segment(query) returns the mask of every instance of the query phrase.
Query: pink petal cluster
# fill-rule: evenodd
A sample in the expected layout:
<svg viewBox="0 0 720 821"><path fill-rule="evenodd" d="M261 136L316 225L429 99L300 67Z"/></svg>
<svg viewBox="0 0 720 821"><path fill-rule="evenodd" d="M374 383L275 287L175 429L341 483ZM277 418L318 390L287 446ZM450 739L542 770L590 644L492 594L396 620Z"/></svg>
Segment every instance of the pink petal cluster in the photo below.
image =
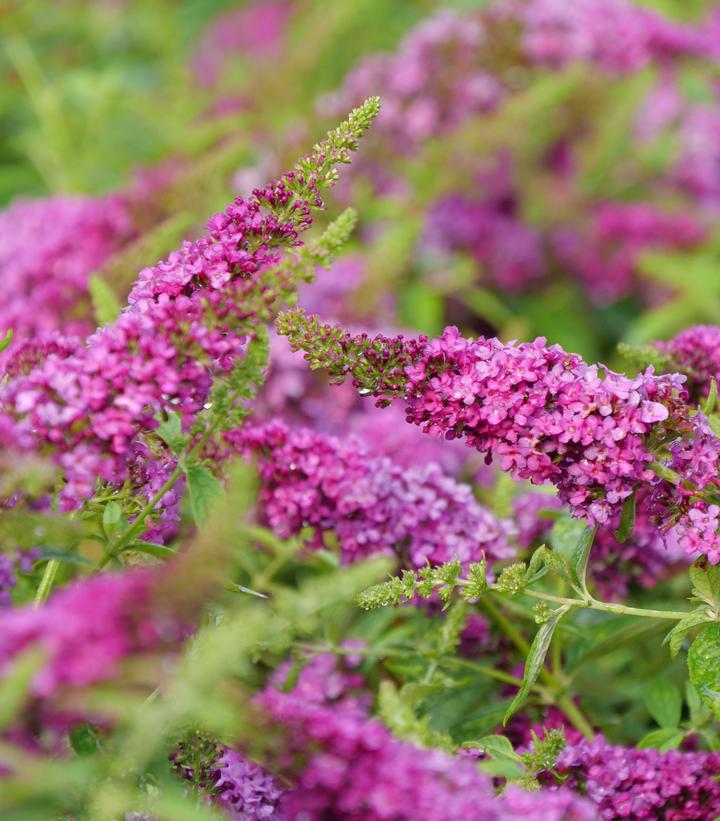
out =
<svg viewBox="0 0 720 821"><path fill-rule="evenodd" d="M337 536L343 561L347 563L373 555L395 553L415 567L457 560L464 562L479 561L485 554L490 562L513 554L506 538L512 528L476 502L468 485L459 485L434 464L406 469L374 453L356 439L341 440L304 429L293 431L278 421L264 426L229 434L234 446L258 452L262 485L260 496L264 516L278 535L288 537L309 526L314 531L311 547L322 547L324 535L331 532Z"/></svg>
<svg viewBox="0 0 720 821"><path fill-rule="evenodd" d="M608 71L619 73L635 72L654 62L661 62L680 56L714 56L718 49L706 35L703 26L683 25L665 18L653 11L624 0L532 0L518 9L523 28L523 45L526 53L533 62L558 67L577 61L589 61Z"/></svg>
<svg viewBox="0 0 720 821"><path fill-rule="evenodd" d="M713 378L720 384L720 327L713 325L699 325L687 328L669 341L655 343L658 348L670 358L672 367L687 376L686 388L692 400L699 403L708 396Z"/></svg>
<svg viewBox="0 0 720 821"><path fill-rule="evenodd" d="M453 757L439 750L422 749L394 738L378 721L371 719L353 702L336 701L330 705L306 699L295 692L283 693L269 687L258 698L258 702L285 731L280 761L291 774L293 786L282 798L280 817L295 818L355 818L367 821L418 819L497 821L501 819L524 819L530 821L588 821L596 816L589 803L567 791L527 794L511 786L500 798L495 796L491 778L479 772L470 760Z"/></svg>
<svg viewBox="0 0 720 821"><path fill-rule="evenodd" d="M34 200L18 200L0 214L0 265L4 293L0 309L0 337L12 327L17 342L33 341L38 336L54 331L85 335L93 330L85 302L89 276L134 235L135 228L128 204L123 197L114 195L100 198L76 196L59 196Z"/></svg>
<svg viewBox="0 0 720 821"><path fill-rule="evenodd" d="M385 147L397 152L407 152L431 137L447 132L471 116L495 109L505 93L497 78L483 66L480 58L487 36L485 26L476 15L463 15L443 9L419 24L409 33L392 54L379 54L367 57L348 75L341 90L323 101L323 112L334 116L373 93L382 94L383 108L376 124L377 136L391 143Z"/></svg>
<svg viewBox="0 0 720 821"><path fill-rule="evenodd" d="M34 696L45 699L52 696L63 686L82 687L110 678L117 673L119 663L128 655L178 643L187 634L182 625L167 611L158 609L152 602L152 586L158 576L148 571L129 571L119 575L100 575L86 581L75 583L57 592L42 609L29 606L3 612L0 627L0 679L11 673L14 660L26 650L36 648L44 654L44 664L32 680L31 691Z"/></svg>
<svg viewBox="0 0 720 821"><path fill-rule="evenodd" d="M633 379L589 364L540 338L531 343L505 344L496 339L464 339L456 328L450 326L441 337L428 343L424 356L406 370L408 381L406 391L408 421L450 439L460 437L517 478L556 485L561 500L577 515L597 524L607 523L638 484L656 479L648 464L654 459L647 445L647 435L669 418L669 411L682 387L682 376L655 376L651 369Z"/></svg>
<svg viewBox="0 0 720 821"><path fill-rule="evenodd" d="M311 223L308 201L294 198L289 186L296 182L295 171L244 200L240 198L209 220L208 233L195 242L186 242L161 263L141 271L129 297L129 303L115 323L102 328L73 353L51 353L35 370L12 379L0 388L0 409L15 425L16 446L50 451L64 470L66 483L61 496L65 509L76 507L93 493L98 480L120 484L128 478L133 445L142 433L155 428L159 412L170 409L180 414L186 426L192 423L207 401L214 374L228 371L246 349L247 339L233 330L239 319L247 317L243 294L248 279L278 260L281 246L298 243L297 234ZM269 208L284 209L286 221L281 223Z"/></svg>
<svg viewBox="0 0 720 821"><path fill-rule="evenodd" d="M215 779L209 786L213 792L213 803L222 810L226 817L232 821L253 821L257 819L276 819L280 800L285 791L274 777L255 762L231 749L226 749L218 760L214 771Z"/></svg>
<svg viewBox="0 0 720 821"><path fill-rule="evenodd" d="M672 750L662 753L656 749L635 749L609 744L599 735L591 741L581 740L567 746L558 759L556 771L567 779L565 786L579 791L594 803L603 819L632 818L637 820L662 818L668 821L711 821L720 815L720 753L684 752Z"/></svg>
<svg viewBox="0 0 720 821"><path fill-rule="evenodd" d="M690 249L700 244L706 236L705 228L690 214L666 212L649 203L606 203L596 208L586 229L559 229L554 240L555 250L560 260L584 285L595 300L602 303L614 301L628 296L637 290L638 267L641 253L649 251Z"/></svg>

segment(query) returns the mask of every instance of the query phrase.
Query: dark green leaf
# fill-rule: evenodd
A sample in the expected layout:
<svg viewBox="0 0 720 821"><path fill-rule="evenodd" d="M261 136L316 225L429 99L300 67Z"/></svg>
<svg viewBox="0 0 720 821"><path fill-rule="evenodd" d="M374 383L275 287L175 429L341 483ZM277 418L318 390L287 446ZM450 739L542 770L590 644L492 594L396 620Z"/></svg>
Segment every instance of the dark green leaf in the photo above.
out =
<svg viewBox="0 0 720 821"><path fill-rule="evenodd" d="M720 565L715 566L711 565L702 558L693 564L690 569L690 576L693 587L692 594L695 599L705 602L713 607L720 606Z"/></svg>
<svg viewBox="0 0 720 821"><path fill-rule="evenodd" d="M616 538L622 543L629 539L632 534L634 528L636 512L636 492L633 492L625 501L623 505L619 526L615 534Z"/></svg>
<svg viewBox="0 0 720 821"><path fill-rule="evenodd" d="M540 673L556 627L569 608L564 606L557 609L553 614L550 619L541 625L532 643L525 665L523 680L521 687L504 715L503 724L505 725L509 719L524 703L531 688Z"/></svg>
<svg viewBox="0 0 720 821"><path fill-rule="evenodd" d="M82 756L92 755L99 751L101 746L98 736L92 726L86 723L84 723L72 728L69 733L69 738L72 748L77 755Z"/></svg>
<svg viewBox="0 0 720 821"><path fill-rule="evenodd" d="M644 694L645 704L650 714L660 727L667 729L676 728L680 722L682 707L682 700L679 692L675 686L665 679L657 678L651 681Z"/></svg>
<svg viewBox="0 0 720 821"><path fill-rule="evenodd" d="M703 626L690 647L688 653L688 668L690 681L703 702L714 714L716 718L720 718L720 624L714 623Z"/></svg>
<svg viewBox="0 0 720 821"><path fill-rule="evenodd" d="M661 752L666 752L672 749L677 749L682 742L686 733L682 730L674 728L662 728L651 732L641 739L637 746L638 749L656 748Z"/></svg>
<svg viewBox="0 0 720 821"><path fill-rule="evenodd" d="M191 510L197 526L201 526L206 522L212 507L222 494L222 486L216 477L207 469L201 465L191 464L184 469L187 479Z"/></svg>
<svg viewBox="0 0 720 821"><path fill-rule="evenodd" d="M93 569L97 569L97 565L90 560L73 552L69 552L45 548L43 548L40 561L53 560L62 563L89 567Z"/></svg>

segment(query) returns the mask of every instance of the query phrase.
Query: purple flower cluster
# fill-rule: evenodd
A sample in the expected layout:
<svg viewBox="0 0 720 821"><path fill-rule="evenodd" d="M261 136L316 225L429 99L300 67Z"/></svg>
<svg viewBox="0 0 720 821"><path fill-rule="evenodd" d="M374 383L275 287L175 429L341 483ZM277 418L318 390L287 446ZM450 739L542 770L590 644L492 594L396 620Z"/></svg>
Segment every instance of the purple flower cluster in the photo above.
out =
<svg viewBox="0 0 720 821"><path fill-rule="evenodd" d="M40 549L32 549L28 550L17 550L14 554L0 553L0 608L11 606L11 598L12 590L17 586L17 573L29 573L34 563L40 556Z"/></svg>
<svg viewBox="0 0 720 821"><path fill-rule="evenodd" d="M88 581L78 582L60 591L41 609L30 606L3 612L0 633L0 679L12 670L13 661L24 651L32 647L38 647L45 655L45 663L32 680L31 691L36 698L50 698L63 686L81 687L109 678L117 672L119 662L129 655L177 642L186 635L182 626L171 615L170 609L159 611L153 608L151 590L157 575L147 571L128 571L121 575L100 575Z"/></svg>
<svg viewBox="0 0 720 821"><path fill-rule="evenodd" d="M558 758L557 771L568 779L565 785L582 793L596 804L602 818L663 819L667 821L710 821L720 815L720 753L670 751L662 753L655 749L632 749L609 744L600 735L591 741L581 740L567 746Z"/></svg>
<svg viewBox="0 0 720 821"><path fill-rule="evenodd" d="M234 57L256 60L271 58L279 52L291 10L289 0L256 0L239 8L227 10L210 23L202 35L193 57L193 70L197 84L207 87L216 85L226 63Z"/></svg>
<svg viewBox="0 0 720 821"><path fill-rule="evenodd" d="M365 58L347 77L341 90L323 101L322 106L325 113L335 116L371 93L382 93L383 108L377 122L377 134L385 141L390 140L390 149L397 152L407 152L431 137L447 132L473 115L494 109L504 94L502 86L493 74L483 67L479 58L487 36L485 27L476 15L461 15L448 10L442 10L415 27L392 54L379 54Z"/></svg>
<svg viewBox="0 0 720 821"><path fill-rule="evenodd" d="M440 564L454 560L465 562L479 561L484 553L490 562L513 555L507 540L511 528L477 503L469 486L461 485L445 475L436 464L404 469L385 457L376 455L356 439L341 440L304 429L293 431L277 420L265 426L231 433L229 437L236 447L258 451L262 485L260 497L264 515L273 529L282 537L298 534L304 526L314 529L311 547L322 547L324 534L333 532L338 540L343 561L347 563L372 555L395 553L411 565Z"/></svg>
<svg viewBox="0 0 720 821"><path fill-rule="evenodd" d="M474 258L482 274L481 281L487 281L491 286L508 291L523 291L540 280L545 272L545 262L539 233L518 218L511 198L487 198L479 200L462 194L451 194L438 201L428 213L424 242L430 250L445 252L466 252Z"/></svg>
<svg viewBox="0 0 720 821"><path fill-rule="evenodd" d="M631 378L585 363L579 356L567 353L557 345L548 347L542 337L531 343L505 344L496 339L463 339L456 327L449 327L440 338L428 343L424 356L406 369L408 380L406 389L408 421L450 438L462 437L514 476L537 484L550 482L558 488L561 501L569 505L575 514L598 524L609 522L638 484L655 480L649 465L652 459L646 436L669 417L669 410L682 387L682 377L653 375L652 370Z"/></svg>
<svg viewBox="0 0 720 821"><path fill-rule="evenodd" d="M137 437L156 427L158 414L165 409L178 412L187 428L206 404L214 374L227 372L244 353L249 340L234 329L252 312L243 296L252 286L255 275L279 259L282 246L298 244L298 233L311 225L310 208L323 205L311 182L298 170L254 193L247 201L240 198L209 220L208 233L195 242L186 242L161 263L141 271L129 297L129 303L116 322L101 329L70 355L51 354L31 372L12 379L0 388L0 404L7 420L14 422L16 446L50 451L66 473L61 502L67 510L78 506L93 493L98 479L121 485L128 478ZM309 190L312 202L295 195L294 190ZM322 162L326 158L319 153L308 160ZM283 212L282 222L273 211Z"/></svg>
<svg viewBox="0 0 720 821"><path fill-rule="evenodd" d="M687 379L686 386L691 400L700 403L708 395L713 378L720 384L720 327L712 325L700 325L687 328L669 341L655 343L658 348L669 357L673 368L686 375Z"/></svg>
<svg viewBox="0 0 720 821"><path fill-rule="evenodd" d="M588 821L595 817L591 805L568 791L544 792L531 795L511 787L500 797L495 797L491 778L478 771L470 760L453 757L439 750L422 749L395 739L378 721L371 719L354 702L336 701L330 705L307 699L295 692L283 693L269 687L258 698L258 702L283 729L283 740L279 763L292 779L293 787L282 797L280 817L295 818L349 817L371 821L386 819L474 819L486 821L523 818L529 821Z"/></svg>
<svg viewBox="0 0 720 821"><path fill-rule="evenodd" d="M57 196L46 199L19 200L0 214L0 269L2 273L4 294L0 310L0 337L8 329L14 329L16 342L36 341L37 336L58 330L64 333L84 335L93 330L85 302L89 275L128 241L134 233L133 220L126 201L120 195L100 198Z"/></svg>
<svg viewBox="0 0 720 821"><path fill-rule="evenodd" d="M695 26L682 25L664 18L657 13L624 0L532 0L527 4L521 4L518 9L523 29L523 46L528 57L535 63L561 67L571 62L580 61L592 62L605 70L617 73L635 72L655 62L661 63L679 56L716 56L717 45L701 25Z"/></svg>
<svg viewBox="0 0 720 821"><path fill-rule="evenodd" d="M561 229L556 232L554 243L559 260L582 281L592 297L599 302L609 302L626 297L636 290L639 258L643 252L652 250L689 249L700 244L707 232L694 217L685 213L667 213L648 203L606 203L595 209L586 230Z"/></svg>
<svg viewBox="0 0 720 821"><path fill-rule="evenodd" d="M214 794L213 803L223 811L227 817L233 821L254 821L254 819L270 819L277 818L278 805L284 791L275 778L256 763L231 749L226 749L217 761L214 782L210 785Z"/></svg>
<svg viewBox="0 0 720 821"><path fill-rule="evenodd" d="M687 559L673 534L663 533L654 521L651 509L651 498L649 492L638 493L633 534L624 542L620 542L615 535L619 522L619 515L615 514L610 524L599 528L595 538L589 558L588 573L591 584L602 599L621 600L626 597L630 586L634 584L646 588L653 588L677 563L687 563ZM561 507L557 497L537 492L530 492L518 496L514 502L514 521L519 531L518 542L526 548L546 538L553 524L552 518L542 516L542 512L556 510Z"/></svg>

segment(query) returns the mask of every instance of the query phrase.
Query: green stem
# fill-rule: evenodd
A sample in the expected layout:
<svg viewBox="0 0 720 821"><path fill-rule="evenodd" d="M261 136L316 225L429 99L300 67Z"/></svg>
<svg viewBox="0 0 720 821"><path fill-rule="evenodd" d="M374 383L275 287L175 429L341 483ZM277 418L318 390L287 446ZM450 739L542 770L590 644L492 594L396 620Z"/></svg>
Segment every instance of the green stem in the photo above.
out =
<svg viewBox="0 0 720 821"><path fill-rule="evenodd" d="M563 597L532 590L526 589L522 591L522 595L541 600L573 607L591 609L604 612L658 619L681 620L689 616L689 611L669 611L631 607L623 605L599 601L591 598L587 600Z"/></svg>
<svg viewBox="0 0 720 821"><path fill-rule="evenodd" d="M60 565L59 560L51 559L47 563L35 596L34 605L39 608L47 599L50 593Z"/></svg>

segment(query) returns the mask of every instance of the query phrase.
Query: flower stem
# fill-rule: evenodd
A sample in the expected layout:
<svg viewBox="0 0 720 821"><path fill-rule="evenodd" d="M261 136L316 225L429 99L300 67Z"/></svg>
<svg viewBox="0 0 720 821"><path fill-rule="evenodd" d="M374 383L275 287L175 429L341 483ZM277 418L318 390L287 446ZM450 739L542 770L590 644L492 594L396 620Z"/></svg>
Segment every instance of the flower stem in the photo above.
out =
<svg viewBox="0 0 720 821"><path fill-rule="evenodd" d="M660 610L632 607L619 604L604 602L593 599L579 599L563 597L532 590L524 589L521 594L533 598L568 606L590 609L618 614L660 619L681 620L689 616L689 611L682 611Z"/></svg>
<svg viewBox="0 0 720 821"><path fill-rule="evenodd" d="M41 580L37 590L34 602L35 607L41 607L47 599L50 593L59 568L60 562L55 559L50 559L47 563Z"/></svg>

